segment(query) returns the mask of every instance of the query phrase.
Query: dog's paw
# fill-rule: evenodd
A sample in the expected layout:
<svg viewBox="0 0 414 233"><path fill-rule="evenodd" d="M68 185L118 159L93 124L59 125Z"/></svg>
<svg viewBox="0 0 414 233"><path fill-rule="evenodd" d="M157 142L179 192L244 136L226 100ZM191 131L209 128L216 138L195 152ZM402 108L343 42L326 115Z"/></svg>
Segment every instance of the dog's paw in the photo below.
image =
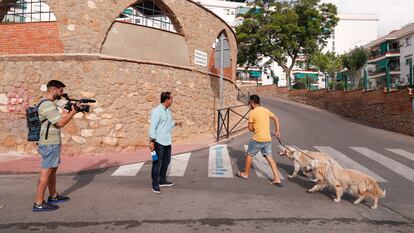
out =
<svg viewBox="0 0 414 233"><path fill-rule="evenodd" d="M377 209L379 207L377 206L373 205L375 206L371 206L371 209Z"/></svg>
<svg viewBox="0 0 414 233"><path fill-rule="evenodd" d="M312 193L316 192L317 191L313 189L309 189L305 192Z"/></svg>
<svg viewBox="0 0 414 233"><path fill-rule="evenodd" d="M360 203L358 200L356 200L352 203L356 205Z"/></svg>
<svg viewBox="0 0 414 233"><path fill-rule="evenodd" d="M335 198L334 200L333 198L334 202L338 203L342 200L340 199Z"/></svg>
<svg viewBox="0 0 414 233"><path fill-rule="evenodd" d="M288 175L288 178L295 178L297 176L295 175Z"/></svg>

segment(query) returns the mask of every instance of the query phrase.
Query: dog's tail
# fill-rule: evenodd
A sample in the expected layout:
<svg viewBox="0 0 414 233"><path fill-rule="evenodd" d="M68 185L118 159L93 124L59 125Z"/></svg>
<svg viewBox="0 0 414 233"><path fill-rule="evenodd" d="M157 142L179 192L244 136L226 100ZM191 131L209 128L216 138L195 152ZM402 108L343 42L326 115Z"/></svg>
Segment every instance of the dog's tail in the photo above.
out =
<svg viewBox="0 0 414 233"><path fill-rule="evenodd" d="M373 194L378 197L383 198L386 196L386 189L382 190L378 184L374 179L370 179L370 188L369 188L372 193Z"/></svg>

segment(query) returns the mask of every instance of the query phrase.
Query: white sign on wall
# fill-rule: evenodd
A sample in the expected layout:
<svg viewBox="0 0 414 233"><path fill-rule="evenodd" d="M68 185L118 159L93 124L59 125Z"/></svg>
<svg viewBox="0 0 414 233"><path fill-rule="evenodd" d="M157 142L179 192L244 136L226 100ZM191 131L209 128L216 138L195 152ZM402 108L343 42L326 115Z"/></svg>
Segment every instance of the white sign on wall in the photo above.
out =
<svg viewBox="0 0 414 233"><path fill-rule="evenodd" d="M207 59L207 53L203 52L204 51L195 50L194 62L197 66L198 65L202 66L207 67L208 62Z"/></svg>

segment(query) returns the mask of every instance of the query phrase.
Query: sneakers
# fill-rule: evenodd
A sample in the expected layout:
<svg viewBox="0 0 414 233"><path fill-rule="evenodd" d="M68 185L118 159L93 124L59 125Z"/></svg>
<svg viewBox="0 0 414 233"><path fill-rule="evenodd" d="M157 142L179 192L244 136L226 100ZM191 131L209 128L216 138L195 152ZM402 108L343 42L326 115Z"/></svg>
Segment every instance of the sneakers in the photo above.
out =
<svg viewBox="0 0 414 233"><path fill-rule="evenodd" d="M160 188L161 187L152 187L152 192L159 194L161 193Z"/></svg>
<svg viewBox="0 0 414 233"><path fill-rule="evenodd" d="M56 197L53 197L49 196L48 199L47 203L50 204L62 203L70 200L70 198L65 196L62 196L58 194L57 193Z"/></svg>
<svg viewBox="0 0 414 233"><path fill-rule="evenodd" d="M159 186L162 187L169 187L174 185L174 182L166 181L164 182L160 182Z"/></svg>
<svg viewBox="0 0 414 233"><path fill-rule="evenodd" d="M160 181L159 186L155 187L153 185L152 189L152 193L153 192L158 194L161 193L160 187L169 187L174 185L174 183L169 181L164 181L166 182L161 182Z"/></svg>
<svg viewBox="0 0 414 233"><path fill-rule="evenodd" d="M59 206L51 204L45 203L47 202L43 201L42 204L38 205L39 204L34 203L32 210L34 212L45 212L57 210L59 207Z"/></svg>

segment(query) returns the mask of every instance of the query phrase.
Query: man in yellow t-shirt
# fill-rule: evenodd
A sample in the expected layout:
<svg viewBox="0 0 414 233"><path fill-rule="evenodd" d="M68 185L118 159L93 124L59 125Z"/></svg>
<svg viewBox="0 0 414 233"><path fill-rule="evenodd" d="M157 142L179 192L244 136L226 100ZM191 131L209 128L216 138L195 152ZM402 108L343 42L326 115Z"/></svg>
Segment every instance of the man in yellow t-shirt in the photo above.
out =
<svg viewBox="0 0 414 233"><path fill-rule="evenodd" d="M252 110L249 115L248 124L248 129L253 132L253 137L248 146L244 172L237 172L235 175L241 178L247 179L249 175L253 158L259 151L261 152L268 162L272 170L274 177L272 183L281 187L281 183L276 163L272 157L272 149L270 127L270 119L272 119L275 125L275 129L276 131L275 136L280 137L280 129L279 120L277 116L267 109L260 106L260 97L257 95L251 95L249 103Z"/></svg>

